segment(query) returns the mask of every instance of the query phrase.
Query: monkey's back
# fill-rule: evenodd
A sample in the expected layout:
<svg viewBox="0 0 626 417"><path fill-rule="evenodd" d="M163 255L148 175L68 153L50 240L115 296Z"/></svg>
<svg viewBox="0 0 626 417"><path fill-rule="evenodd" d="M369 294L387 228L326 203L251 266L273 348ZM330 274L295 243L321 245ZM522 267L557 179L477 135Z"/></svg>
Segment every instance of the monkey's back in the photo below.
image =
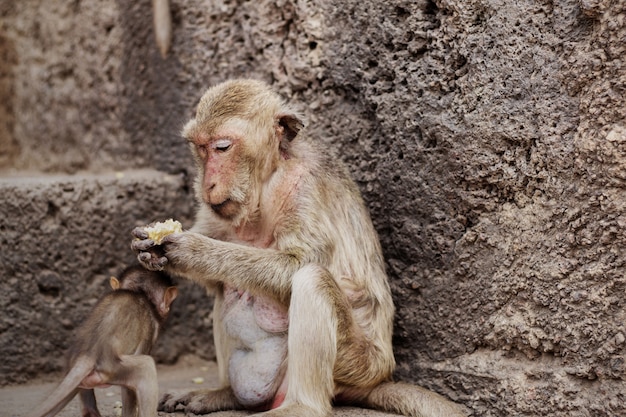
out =
<svg viewBox="0 0 626 417"><path fill-rule="evenodd" d="M305 201L291 218L298 225L291 227L299 232L310 245L309 250L304 252L303 261L317 263L327 268L351 301L355 320L374 344L391 353L394 307L385 267L385 263L378 236L360 192L347 167L336 155L325 150L321 143L303 135L294 139L292 146L293 157L307 167L309 174L304 176L305 182L300 184L298 199ZM388 368L392 369L396 363L390 362Z"/></svg>
<svg viewBox="0 0 626 417"><path fill-rule="evenodd" d="M70 363L74 361L78 356L85 355L92 358L97 358L96 367L106 366L108 361L118 362L121 355L146 354L150 352L158 331L158 320L154 308L145 295L138 293L120 289L108 294L99 301L87 318L77 330L75 340L69 352Z"/></svg>

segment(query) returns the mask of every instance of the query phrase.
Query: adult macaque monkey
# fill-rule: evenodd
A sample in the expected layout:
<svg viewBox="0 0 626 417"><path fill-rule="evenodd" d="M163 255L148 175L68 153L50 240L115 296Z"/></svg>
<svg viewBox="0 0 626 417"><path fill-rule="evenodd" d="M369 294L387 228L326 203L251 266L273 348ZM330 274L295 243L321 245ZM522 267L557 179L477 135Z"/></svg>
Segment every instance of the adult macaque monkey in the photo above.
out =
<svg viewBox="0 0 626 417"><path fill-rule="evenodd" d="M177 289L165 273L149 271L138 265L126 268L119 278L111 277L110 284L114 290L101 299L77 332L76 339L69 352L69 370L65 378L47 399L28 416L34 417L53 416L60 411L80 392L83 417L100 417L93 389L100 386L120 385L122 389L122 417L153 417L157 414L158 398L157 374L154 360L148 355L157 337L161 323L168 315L171 304L177 296Z"/></svg>
<svg viewBox="0 0 626 417"><path fill-rule="evenodd" d="M395 364L392 349L392 325L394 310L379 241L356 185L350 180L347 171L324 147L308 139L302 130L304 124L265 84L251 80L236 80L211 87L200 100L195 118L187 123L183 131L197 163L195 190L199 206L194 228L167 236L161 245L155 245L143 228L134 229L132 247L145 267L166 272L200 283L215 294L214 333L221 388L213 391L197 391L177 396L165 395L159 409L170 412L180 410L197 414L235 408L263 411L262 416L319 417L331 414L331 404L354 404L414 416L462 416L459 407L427 389L391 382Z"/></svg>

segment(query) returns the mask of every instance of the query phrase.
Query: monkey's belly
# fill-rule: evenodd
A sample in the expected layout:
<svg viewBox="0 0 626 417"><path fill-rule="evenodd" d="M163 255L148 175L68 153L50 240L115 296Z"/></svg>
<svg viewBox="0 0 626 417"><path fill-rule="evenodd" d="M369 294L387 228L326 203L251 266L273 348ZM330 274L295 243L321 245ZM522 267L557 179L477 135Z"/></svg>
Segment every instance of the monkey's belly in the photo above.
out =
<svg viewBox="0 0 626 417"><path fill-rule="evenodd" d="M243 406L252 409L268 407L272 403L284 376L287 351L287 310L270 299L262 297L253 297L249 293L230 288L225 288L222 316L225 330L235 344L230 358L228 371L231 385L236 397Z"/></svg>
<svg viewBox="0 0 626 417"><path fill-rule="evenodd" d="M232 353L229 363L229 377L232 389L239 402L244 406L251 409L268 408L273 401L284 376L284 371L283 367L287 344L286 337L274 336L258 342L253 350L237 349Z"/></svg>

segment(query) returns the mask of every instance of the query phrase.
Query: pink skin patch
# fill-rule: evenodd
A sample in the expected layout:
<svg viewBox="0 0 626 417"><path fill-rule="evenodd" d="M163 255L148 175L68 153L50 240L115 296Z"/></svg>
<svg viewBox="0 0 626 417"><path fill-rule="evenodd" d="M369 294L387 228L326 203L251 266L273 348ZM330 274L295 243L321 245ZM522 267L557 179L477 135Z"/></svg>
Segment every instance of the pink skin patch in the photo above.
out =
<svg viewBox="0 0 626 417"><path fill-rule="evenodd" d="M270 409L274 409L279 407L284 402L286 395L286 393L279 391L274 398L274 399L270 407Z"/></svg>
<svg viewBox="0 0 626 417"><path fill-rule="evenodd" d="M79 388L85 389L102 388L110 387L110 385L104 383L104 378L98 371L94 370L83 379L79 385Z"/></svg>
<svg viewBox="0 0 626 417"><path fill-rule="evenodd" d="M274 399L270 407L270 409L274 409L279 407L280 406L281 406L285 399L288 386L288 379L287 375L285 375L274 397Z"/></svg>

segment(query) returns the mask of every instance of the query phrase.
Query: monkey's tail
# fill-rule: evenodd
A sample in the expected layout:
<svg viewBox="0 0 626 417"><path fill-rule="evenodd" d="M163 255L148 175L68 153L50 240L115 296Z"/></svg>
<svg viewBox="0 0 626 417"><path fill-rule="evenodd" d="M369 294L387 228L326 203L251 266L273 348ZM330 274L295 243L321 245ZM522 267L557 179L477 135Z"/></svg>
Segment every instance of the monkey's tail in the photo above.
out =
<svg viewBox="0 0 626 417"><path fill-rule="evenodd" d="M52 393L33 411L26 416L29 417L52 417L62 410L74 397L78 392L78 386L87 375L93 370L95 363L90 359L83 357L79 357L66 376Z"/></svg>
<svg viewBox="0 0 626 417"><path fill-rule="evenodd" d="M169 0L152 0L153 10L153 23L156 42L162 57L165 59L171 45L172 31L172 21L169 3Z"/></svg>
<svg viewBox="0 0 626 417"><path fill-rule="evenodd" d="M364 402L366 407L388 412L414 417L464 417L465 415L460 406L431 391L421 387L404 383L385 382L373 389Z"/></svg>

